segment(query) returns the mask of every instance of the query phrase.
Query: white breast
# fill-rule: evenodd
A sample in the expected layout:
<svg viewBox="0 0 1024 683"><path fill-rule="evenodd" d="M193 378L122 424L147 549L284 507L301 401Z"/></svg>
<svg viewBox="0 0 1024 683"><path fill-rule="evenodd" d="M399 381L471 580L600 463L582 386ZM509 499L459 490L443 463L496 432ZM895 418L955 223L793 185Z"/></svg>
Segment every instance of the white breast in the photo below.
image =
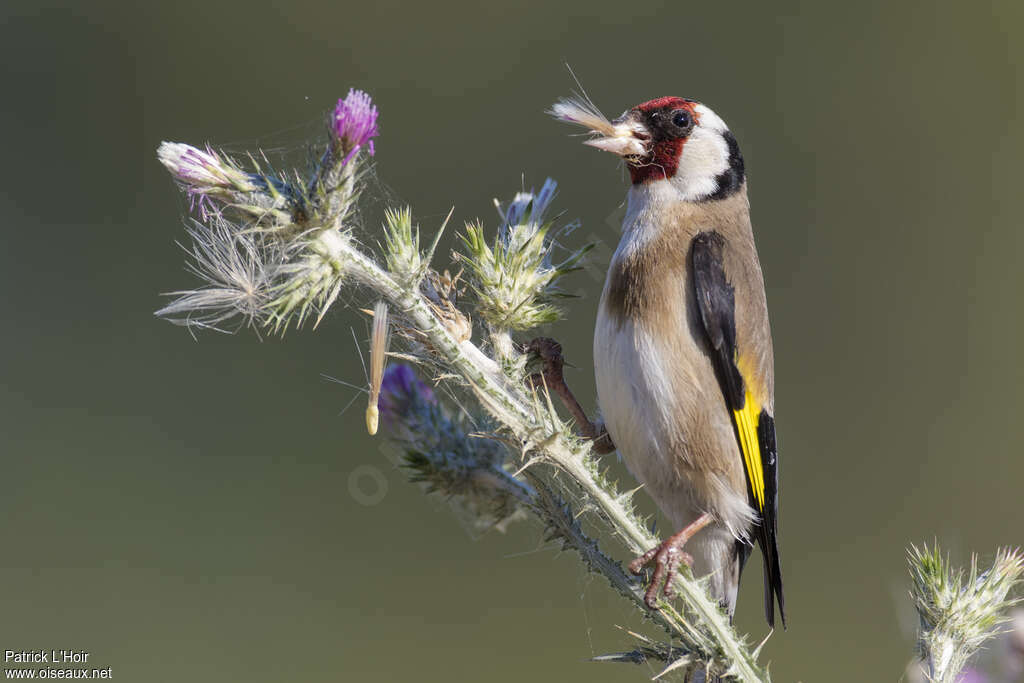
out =
<svg viewBox="0 0 1024 683"><path fill-rule="evenodd" d="M641 325L630 319L620 320L608 315L605 302L609 287L607 281L598 312L594 341L595 377L601 412L607 429L632 474L640 481L662 509L676 524L693 516L689 496L679 489L687 484L678 478L671 448L680 448L685 435L680 429L680 401L687 399L674 384L681 364L670 362L681 354L696 353L696 348L681 348L694 342L686 331L685 308L681 297L675 325L658 325L662 331L675 326L679 332L665 339L663 333L657 338ZM641 198L631 193L624 234L612 260L612 264L638 249L643 249L651 236L649 221L653 219L659 196L651 197L651 190L667 188L646 187ZM688 378L691 389L697 378Z"/></svg>
<svg viewBox="0 0 1024 683"><path fill-rule="evenodd" d="M597 387L605 420L614 425L613 430L628 439L633 432L643 433L645 443L656 439L660 440L667 436L664 432L665 419L672 410L675 399L663 361L663 349L649 334L629 319L620 323L606 314L602 307L597 322L594 347ZM632 451L623 441L619 448Z"/></svg>

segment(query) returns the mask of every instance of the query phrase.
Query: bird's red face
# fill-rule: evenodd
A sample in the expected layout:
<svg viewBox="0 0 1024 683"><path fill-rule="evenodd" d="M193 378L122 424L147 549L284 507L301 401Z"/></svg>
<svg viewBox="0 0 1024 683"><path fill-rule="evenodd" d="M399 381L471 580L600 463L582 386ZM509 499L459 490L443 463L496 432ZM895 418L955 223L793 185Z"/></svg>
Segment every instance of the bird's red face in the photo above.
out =
<svg viewBox="0 0 1024 683"><path fill-rule="evenodd" d="M700 120L700 115L696 110L696 102L678 97L662 97L638 105L624 114L622 118L629 118L642 127L644 132L633 134L645 138L646 154L634 157L627 157L631 177L634 184L675 177L683 150L688 138Z"/></svg>
<svg viewBox="0 0 1024 683"><path fill-rule="evenodd" d="M661 97L637 105L618 118L610 121L588 102L577 100L562 100L553 107L552 113L562 120L586 126L594 135L584 143L619 155L626 161L634 186L660 181L668 181L687 199L695 200L728 196L742 185L744 178L743 160L734 137L725 124L711 109L696 101L678 97Z"/></svg>

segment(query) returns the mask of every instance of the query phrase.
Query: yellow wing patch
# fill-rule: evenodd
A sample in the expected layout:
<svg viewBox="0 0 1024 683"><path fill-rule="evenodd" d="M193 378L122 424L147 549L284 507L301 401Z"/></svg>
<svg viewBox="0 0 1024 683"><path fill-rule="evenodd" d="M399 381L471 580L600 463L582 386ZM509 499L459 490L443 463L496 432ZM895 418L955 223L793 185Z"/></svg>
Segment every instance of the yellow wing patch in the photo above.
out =
<svg viewBox="0 0 1024 683"><path fill-rule="evenodd" d="M747 388L745 395L744 407L740 410L732 412L737 430L745 466L754 497L759 511L763 511L765 502L765 480L761 457L761 451L757 428L760 415L761 407Z"/></svg>

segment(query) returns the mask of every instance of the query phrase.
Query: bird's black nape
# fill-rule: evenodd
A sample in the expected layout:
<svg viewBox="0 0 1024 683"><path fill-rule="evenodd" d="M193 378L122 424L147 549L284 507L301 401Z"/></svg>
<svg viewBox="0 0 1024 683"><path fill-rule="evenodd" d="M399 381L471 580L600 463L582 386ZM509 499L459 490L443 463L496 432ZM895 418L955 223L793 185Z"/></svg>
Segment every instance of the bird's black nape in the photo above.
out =
<svg viewBox="0 0 1024 683"><path fill-rule="evenodd" d="M739 191L745 180L745 164L736 139L731 131L726 130L722 135L728 145L729 150L728 169L715 177L717 190L706 198L709 200L724 199Z"/></svg>

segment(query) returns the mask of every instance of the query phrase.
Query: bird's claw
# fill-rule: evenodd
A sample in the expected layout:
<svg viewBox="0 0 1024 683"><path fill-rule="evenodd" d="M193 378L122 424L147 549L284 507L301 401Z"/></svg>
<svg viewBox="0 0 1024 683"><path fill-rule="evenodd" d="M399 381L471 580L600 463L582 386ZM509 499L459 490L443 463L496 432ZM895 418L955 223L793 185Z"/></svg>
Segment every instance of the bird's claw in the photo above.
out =
<svg viewBox="0 0 1024 683"><path fill-rule="evenodd" d="M644 597L645 602L650 609L657 609L657 605L659 593L663 594L666 599L671 599L676 596L672 584L681 563L692 569L693 563L693 557L682 549L683 544L673 537L633 560L628 566L629 571L636 575L642 575L644 567L653 561L654 565L654 571Z"/></svg>
<svg viewBox="0 0 1024 683"><path fill-rule="evenodd" d="M526 344L525 349L526 353L535 354L542 362L542 372L530 377L532 379L542 374L545 380L564 381L563 376L564 361L561 344L552 338L538 337Z"/></svg>
<svg viewBox="0 0 1024 683"><path fill-rule="evenodd" d="M531 361L539 360L541 364L541 371L528 376L526 381L531 388L538 391L545 390L558 395L575 420L580 436L592 440L594 444L594 451L599 454L610 453L616 449L605 427L591 422L568 386L564 377L564 361L561 344L552 338L538 337L525 344L522 348L523 353L529 354Z"/></svg>

